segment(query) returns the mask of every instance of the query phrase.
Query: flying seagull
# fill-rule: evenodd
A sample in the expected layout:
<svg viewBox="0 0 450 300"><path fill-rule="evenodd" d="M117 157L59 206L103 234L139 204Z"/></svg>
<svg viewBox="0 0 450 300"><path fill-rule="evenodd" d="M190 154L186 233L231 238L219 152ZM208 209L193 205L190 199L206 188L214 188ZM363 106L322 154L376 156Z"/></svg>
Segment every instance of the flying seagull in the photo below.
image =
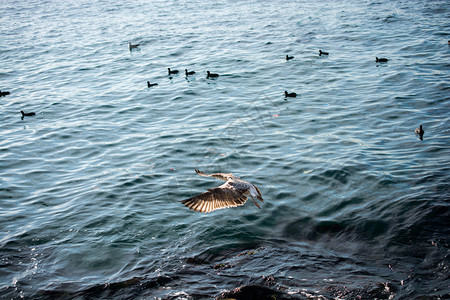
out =
<svg viewBox="0 0 450 300"><path fill-rule="evenodd" d="M217 187L209 190L203 193L188 199L179 201L192 210L201 212L208 213L217 209L221 209L230 207L234 207L242 205L247 201L247 195L251 197L255 205L260 208L254 198L255 197L262 202L264 202L261 194L257 186L252 184L237 177L230 173L220 173L206 174L196 169L197 174L204 177L213 177L227 182Z"/></svg>

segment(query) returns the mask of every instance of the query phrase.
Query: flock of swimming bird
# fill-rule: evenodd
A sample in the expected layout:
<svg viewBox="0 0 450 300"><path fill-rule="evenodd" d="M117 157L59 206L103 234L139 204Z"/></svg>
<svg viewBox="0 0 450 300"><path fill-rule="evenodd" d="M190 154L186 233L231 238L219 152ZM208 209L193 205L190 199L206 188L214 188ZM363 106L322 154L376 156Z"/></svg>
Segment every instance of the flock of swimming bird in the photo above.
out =
<svg viewBox="0 0 450 300"><path fill-rule="evenodd" d="M230 173L220 173L206 174L198 170L195 170L198 175L205 177L211 177L225 181L225 183L217 187L185 200L180 201L182 204L195 211L207 213L219 209L243 205L247 200L247 196L251 197L255 205L260 208L255 198L263 202L262 196L257 186L252 184L237 177ZM422 125L414 131L422 141L424 132ZM35 112L30 112L26 113L21 110L21 118L23 121L24 117L35 116ZM220 74L212 73L208 70L205 77L210 78L217 78ZM128 47L130 51L139 47L141 45L128 42ZM388 63L388 58L375 58L376 63ZM168 67L168 76L178 74L180 70L173 70ZM298 95L294 92L290 93L286 91L284 93L285 97L295 97ZM11 94L9 91L0 91L0 97L4 97ZM185 76L191 76L197 72L185 70ZM151 83L147 81L148 89L158 85L158 83ZM319 50L319 56L326 56L330 53ZM294 56L285 55L286 61L292 60Z"/></svg>
<svg viewBox="0 0 450 300"><path fill-rule="evenodd" d="M206 73L206 78L215 78L219 77L219 74L215 73L210 73L212 72L208 71ZM285 91L284 94L286 98L291 97L297 97L297 94L294 92L288 93L290 92ZM128 46L130 51L133 51L131 50L137 48L141 45L139 44L132 44L128 41ZM168 68L168 75L174 75L179 74L179 70L173 70L170 68ZM185 77L190 76L196 74L196 72L194 71L189 71L185 68ZM149 81L147 81L147 87L150 88L158 85L158 83L152 83ZM386 62L389 60L385 58L378 59L378 57L377 56L376 61L377 62ZM328 54L330 53L319 50L319 56L326 55L330 55ZM294 56L292 56L286 55L286 60L288 61L294 58Z"/></svg>

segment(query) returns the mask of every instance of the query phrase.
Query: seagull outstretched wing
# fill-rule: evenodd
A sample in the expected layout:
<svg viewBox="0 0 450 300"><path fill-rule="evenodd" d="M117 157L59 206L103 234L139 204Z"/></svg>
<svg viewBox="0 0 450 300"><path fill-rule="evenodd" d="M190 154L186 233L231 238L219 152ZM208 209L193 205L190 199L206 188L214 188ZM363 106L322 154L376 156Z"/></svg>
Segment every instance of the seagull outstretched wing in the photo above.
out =
<svg viewBox="0 0 450 300"><path fill-rule="evenodd" d="M218 173L206 174L203 172L197 169L195 170L198 175L205 177L212 177L225 181L229 180L229 179L234 177L235 176L231 173Z"/></svg>
<svg viewBox="0 0 450 300"><path fill-rule="evenodd" d="M246 192L237 190L227 182L222 185L218 187L209 190L203 193L185 200L181 201L184 205L195 211L203 212L208 213L214 210L243 205L246 201L247 197L244 193Z"/></svg>
<svg viewBox="0 0 450 300"><path fill-rule="evenodd" d="M258 188L250 183L233 176L231 173L220 173L206 174L196 169L197 174L204 177L213 177L227 182L217 187L209 190L203 193L185 200L179 201L186 206L195 211L208 213L214 210L243 205L247 200L247 196L251 197L255 205L259 208L261 207L256 202L253 197L255 197L262 202L264 201Z"/></svg>

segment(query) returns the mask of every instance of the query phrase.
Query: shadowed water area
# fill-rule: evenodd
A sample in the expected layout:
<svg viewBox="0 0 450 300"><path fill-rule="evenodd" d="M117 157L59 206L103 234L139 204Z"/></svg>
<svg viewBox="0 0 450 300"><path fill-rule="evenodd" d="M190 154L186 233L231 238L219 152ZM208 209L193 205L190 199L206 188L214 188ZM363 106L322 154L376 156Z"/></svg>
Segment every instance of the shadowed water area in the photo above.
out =
<svg viewBox="0 0 450 300"><path fill-rule="evenodd" d="M6 299L67 298L92 299L205 299L227 297L245 299L244 291L258 299L266 297L281 299L435 299L449 297L450 171L450 45L449 1L220 1L19 1L3 0L0 6L0 90L11 92L0 100L0 297ZM243 206L202 214L188 209L178 202L222 184L214 179L199 177L194 170L231 173L258 186L264 199L259 210L250 200ZM422 124L425 132L422 141L413 131ZM284 91L297 93L297 98L284 98ZM375 57L389 58L387 63L375 63ZM206 78L207 71L221 75L216 78ZM181 70L169 77L167 68ZM128 42L141 45L129 51ZM37 115L22 117L20 110ZM197 73L185 77L184 69ZM147 80L158 85L147 88ZM319 56L319 49L330 53Z"/></svg>

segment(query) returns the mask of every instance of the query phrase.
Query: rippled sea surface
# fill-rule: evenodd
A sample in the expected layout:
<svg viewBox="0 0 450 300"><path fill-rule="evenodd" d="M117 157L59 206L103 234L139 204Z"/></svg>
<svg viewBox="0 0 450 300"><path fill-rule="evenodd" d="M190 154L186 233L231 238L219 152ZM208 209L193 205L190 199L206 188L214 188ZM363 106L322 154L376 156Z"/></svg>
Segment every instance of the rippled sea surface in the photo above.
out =
<svg viewBox="0 0 450 300"><path fill-rule="evenodd" d="M254 1L144 1L140 0L102 1L32 1L2 0L0 7L0 89L11 94L0 98L0 291L2 299L39 298L209 299L243 286L265 287L296 299L405 299L450 297L449 245L450 229L450 45L449 1ZM210 172L230 172L258 186L265 200L259 210L250 200L243 206L202 214L188 209L178 202L221 184L218 180L197 176L194 169ZM413 131L422 123L425 133L422 141ZM206 79L206 70L221 74L217 79ZM284 91L297 92L297 98L284 98ZM168 67L180 70L180 74L168 77ZM184 69L197 71L194 76L184 77ZM388 63L375 63L375 57L387 57ZM21 110L37 114L21 119ZM141 45L130 52L128 41ZM319 49L331 53L327 56L319 56ZM146 81L160 84L148 89ZM296 58L286 61L285 54Z"/></svg>

